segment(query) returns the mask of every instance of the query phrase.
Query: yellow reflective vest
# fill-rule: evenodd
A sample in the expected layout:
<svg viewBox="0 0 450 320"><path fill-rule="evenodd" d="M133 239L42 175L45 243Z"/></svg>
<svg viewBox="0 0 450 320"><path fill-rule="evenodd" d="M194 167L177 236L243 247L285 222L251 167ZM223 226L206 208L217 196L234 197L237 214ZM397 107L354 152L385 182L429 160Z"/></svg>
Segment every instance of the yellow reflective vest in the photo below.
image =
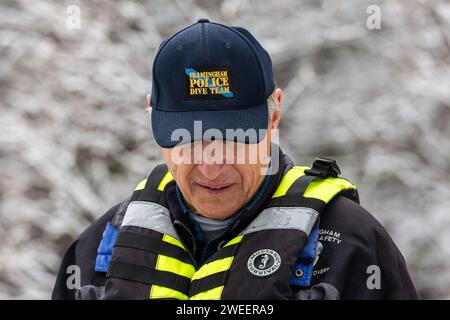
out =
<svg viewBox="0 0 450 320"><path fill-rule="evenodd" d="M105 288L105 297L112 299L177 299L182 300L217 299L292 299L294 294L289 284L293 267L321 213L332 198L339 194L356 192L356 186L344 179L336 177L319 178L305 174L306 167L295 166L286 172L271 199L265 207L249 225L235 237L220 245L212 256L201 265L197 265L191 253L177 232L176 223L172 218L164 199L164 187L174 179L165 166L158 166L147 179L140 182L135 189L125 214L113 252L106 277Z"/></svg>

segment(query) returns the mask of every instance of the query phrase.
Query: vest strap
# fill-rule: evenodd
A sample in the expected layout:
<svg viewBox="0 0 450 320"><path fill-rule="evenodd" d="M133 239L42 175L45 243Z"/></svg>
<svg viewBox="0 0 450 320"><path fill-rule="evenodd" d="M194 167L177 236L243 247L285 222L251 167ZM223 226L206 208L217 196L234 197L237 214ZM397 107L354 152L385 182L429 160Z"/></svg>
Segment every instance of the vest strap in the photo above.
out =
<svg viewBox="0 0 450 320"><path fill-rule="evenodd" d="M210 290L224 285L226 278L226 277L228 270L224 271L221 271L221 272L210 275L207 279L193 280L191 283L191 288L189 292L189 293L191 297L196 295L202 292L205 292Z"/></svg>
<svg viewBox="0 0 450 320"><path fill-rule="evenodd" d="M143 180L139 183L135 189L130 201L132 202L141 200L148 201L156 203L163 205L165 204L165 200L163 192L165 187L167 183L173 180L173 178L168 170L167 166L164 164L159 164L152 170L148 178Z"/></svg>
<svg viewBox="0 0 450 320"><path fill-rule="evenodd" d="M294 182L291 186L286 193L286 197L294 196L298 197L304 194L306 190L312 181L316 179L316 176L308 175L303 175Z"/></svg>
<svg viewBox="0 0 450 320"><path fill-rule="evenodd" d="M151 189L157 189L158 186L168 169L166 165L164 164L158 164L152 171L149 176L147 180L146 188Z"/></svg>
<svg viewBox="0 0 450 320"><path fill-rule="evenodd" d="M173 257L181 261L186 262L190 262L191 260L188 253L184 248L174 244L165 241L164 236L158 238L146 235L143 235L131 232L124 232L126 231L120 233L118 237L116 242L115 247L126 247L145 251L153 253L160 253L167 256Z"/></svg>
<svg viewBox="0 0 450 320"><path fill-rule="evenodd" d="M191 286L189 294L192 300L203 299L220 299L225 283L228 272L231 267L234 257L244 236L240 235L231 240L220 249L217 253L213 255L213 259L209 259L199 270L198 269L192 278Z"/></svg>
<svg viewBox="0 0 450 320"><path fill-rule="evenodd" d="M111 262L110 270L108 271L107 278L113 277L130 281L139 282L148 285L155 285L169 288L183 293L187 295L191 280L188 278L173 273L150 268L147 266L142 266L131 263L114 261L116 262Z"/></svg>

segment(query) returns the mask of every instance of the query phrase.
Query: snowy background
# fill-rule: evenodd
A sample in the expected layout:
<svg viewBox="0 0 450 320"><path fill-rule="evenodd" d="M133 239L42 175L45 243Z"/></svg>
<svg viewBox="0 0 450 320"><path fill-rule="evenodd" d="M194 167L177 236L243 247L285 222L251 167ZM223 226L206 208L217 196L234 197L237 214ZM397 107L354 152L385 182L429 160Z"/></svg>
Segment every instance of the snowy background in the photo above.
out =
<svg viewBox="0 0 450 320"><path fill-rule="evenodd" d="M406 258L410 272L422 298L450 299L450 1L279 0L275 1L238 0L144 1L23 1L1 0L0 8L0 299L49 299L61 257L68 245L81 231L113 205L122 200L161 158L160 153L151 136L149 117L145 110L145 95L150 92L152 63L156 48L163 39L200 18L245 27L255 35L272 56L277 84L285 90L284 120L281 126L282 147L301 164L309 165L316 155L337 158L344 175L359 186L362 204L386 227ZM378 5L381 10L381 30L369 30L366 25L368 5ZM72 29L70 22L73 4L80 9L80 29Z"/></svg>

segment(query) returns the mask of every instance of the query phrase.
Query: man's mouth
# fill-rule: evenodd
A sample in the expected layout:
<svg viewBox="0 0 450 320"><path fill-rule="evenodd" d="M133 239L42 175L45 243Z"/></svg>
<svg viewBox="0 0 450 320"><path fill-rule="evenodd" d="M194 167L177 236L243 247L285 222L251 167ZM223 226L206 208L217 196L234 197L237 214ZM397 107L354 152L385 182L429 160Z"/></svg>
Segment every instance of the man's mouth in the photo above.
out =
<svg viewBox="0 0 450 320"><path fill-rule="evenodd" d="M196 183L196 185L200 187L202 191L206 192L211 193L217 194L222 193L228 190L232 187L233 184L232 183L220 184L212 184Z"/></svg>

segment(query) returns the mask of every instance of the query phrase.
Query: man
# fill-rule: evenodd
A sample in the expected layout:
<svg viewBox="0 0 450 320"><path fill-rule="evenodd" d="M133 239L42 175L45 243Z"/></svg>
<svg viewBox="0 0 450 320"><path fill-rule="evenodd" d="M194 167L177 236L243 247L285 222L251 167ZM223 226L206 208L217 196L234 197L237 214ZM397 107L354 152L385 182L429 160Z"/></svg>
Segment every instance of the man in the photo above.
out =
<svg viewBox="0 0 450 320"><path fill-rule="evenodd" d="M163 42L154 60L152 95L146 100L151 113L153 133L166 162L154 168L147 179L138 184L130 198L112 208L80 235L65 254L53 293L53 299L390 299L416 299L417 295L400 252L384 229L358 202L356 187L346 180L338 177L340 170L332 159L318 158L311 168L295 166L276 144L276 132L281 116L282 91L274 86L270 57L253 36L243 28L225 26L202 19ZM70 285L74 275L69 271L74 265L79 267L81 279L79 286Z"/></svg>

